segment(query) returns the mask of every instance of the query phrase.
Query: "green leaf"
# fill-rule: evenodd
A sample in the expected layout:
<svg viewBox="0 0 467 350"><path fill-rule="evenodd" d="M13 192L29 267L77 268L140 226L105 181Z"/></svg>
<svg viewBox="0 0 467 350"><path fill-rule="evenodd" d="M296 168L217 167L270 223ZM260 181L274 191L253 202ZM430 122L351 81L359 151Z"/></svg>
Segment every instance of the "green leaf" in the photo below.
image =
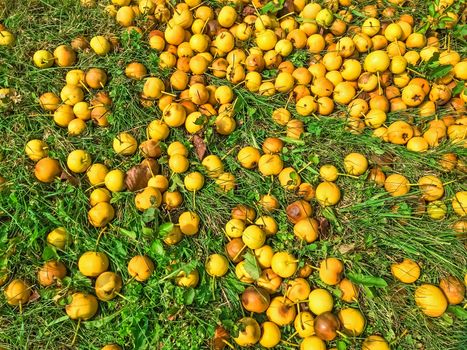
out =
<svg viewBox="0 0 467 350"><path fill-rule="evenodd" d="M136 240L137 236L137 233L133 231L132 231L122 228L119 229L120 233L121 233L125 235L134 240Z"/></svg>
<svg viewBox="0 0 467 350"><path fill-rule="evenodd" d="M200 126L200 125L204 125L207 121L207 120L206 116L202 115L200 116L195 120L194 124Z"/></svg>
<svg viewBox="0 0 467 350"><path fill-rule="evenodd" d="M347 345L344 341L340 340L337 343L337 350L345 350L347 349Z"/></svg>
<svg viewBox="0 0 467 350"><path fill-rule="evenodd" d="M253 107L249 106L247 108L247 114L250 116L254 116L254 115L257 111L257 109Z"/></svg>
<svg viewBox="0 0 467 350"><path fill-rule="evenodd" d="M261 269L259 266L255 256L250 252L248 252L244 255L245 259L245 261L244 268L245 266L245 271L255 280L259 279L261 273Z"/></svg>
<svg viewBox="0 0 467 350"><path fill-rule="evenodd" d="M374 298L374 294L371 288L367 286L363 286L363 288L367 297L367 298L372 299Z"/></svg>
<svg viewBox="0 0 467 350"><path fill-rule="evenodd" d="M174 224L170 222L166 222L166 223L161 224L158 229L158 236L161 237L165 237L173 230Z"/></svg>
<svg viewBox="0 0 467 350"><path fill-rule="evenodd" d="M436 13L435 8L435 6L433 2L431 2L428 7L428 12L431 17L434 17Z"/></svg>
<svg viewBox="0 0 467 350"><path fill-rule="evenodd" d="M50 246L45 246L45 247L42 254L42 259L48 261L46 260L56 259L59 257L55 249L56 248L54 248Z"/></svg>
<svg viewBox="0 0 467 350"><path fill-rule="evenodd" d="M103 317L95 320L83 322L82 324L83 324L85 328L99 328L107 324L113 319L118 316L121 312L122 311L118 311L108 316Z"/></svg>
<svg viewBox="0 0 467 350"><path fill-rule="evenodd" d="M464 83L463 81L459 81L456 85L452 91L452 95L455 96L458 94L460 94L464 89Z"/></svg>
<svg viewBox="0 0 467 350"><path fill-rule="evenodd" d="M281 137L280 139L286 143L294 144L299 145L305 145L305 141L301 140L294 139L289 137Z"/></svg>
<svg viewBox="0 0 467 350"><path fill-rule="evenodd" d="M433 70L430 75L431 78L435 79L440 78L445 76L452 70L453 66L451 65L443 65L433 69Z"/></svg>
<svg viewBox="0 0 467 350"><path fill-rule="evenodd" d="M149 208L143 212L142 217L142 219L144 223L148 223L154 220L156 216L157 213L155 208L151 207Z"/></svg>
<svg viewBox="0 0 467 350"><path fill-rule="evenodd" d="M50 327L50 326L58 324L65 321L69 319L70 318L66 315L65 315L61 317L60 317L56 319L55 319L46 325L46 328Z"/></svg>
<svg viewBox="0 0 467 350"><path fill-rule="evenodd" d="M274 1L270 1L260 9L261 14L274 13L278 11L280 9L272 2Z"/></svg>
<svg viewBox="0 0 467 350"><path fill-rule="evenodd" d="M382 278L373 276L371 275L365 275L360 273L356 273L350 272L345 275L349 278L351 282L359 284L370 287L374 287L383 288L387 286L387 282Z"/></svg>
<svg viewBox="0 0 467 350"><path fill-rule="evenodd" d="M165 250L162 241L158 239L155 239L151 245L151 251L157 255L164 256L165 256Z"/></svg>
<svg viewBox="0 0 467 350"><path fill-rule="evenodd" d="M447 310L452 313L458 318L462 320L467 320L467 310L460 306L455 305L457 306L450 305Z"/></svg>
<svg viewBox="0 0 467 350"><path fill-rule="evenodd" d="M186 305L190 305L193 303L195 296L195 290L192 288L188 288L190 289L185 290L184 295L183 293L184 303Z"/></svg>

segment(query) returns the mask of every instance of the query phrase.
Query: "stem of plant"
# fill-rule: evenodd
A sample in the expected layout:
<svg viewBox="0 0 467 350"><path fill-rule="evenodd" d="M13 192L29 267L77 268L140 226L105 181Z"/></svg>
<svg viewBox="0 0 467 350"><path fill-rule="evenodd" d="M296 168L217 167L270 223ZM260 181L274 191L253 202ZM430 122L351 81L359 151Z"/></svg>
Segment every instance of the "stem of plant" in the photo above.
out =
<svg viewBox="0 0 467 350"><path fill-rule="evenodd" d="M299 347L299 345L297 344L291 343L287 341L283 340L281 340L281 343L283 343L290 346L295 347Z"/></svg>
<svg viewBox="0 0 467 350"><path fill-rule="evenodd" d="M226 340L224 339L222 339L222 342L232 349L235 349L235 347L230 343Z"/></svg>
<svg viewBox="0 0 467 350"><path fill-rule="evenodd" d="M341 176L348 177L352 178L357 179L360 177L358 176L352 175L344 173L339 173L336 175Z"/></svg>
<svg viewBox="0 0 467 350"><path fill-rule="evenodd" d="M298 331L296 331L288 337L286 341L288 342L289 341L298 334Z"/></svg>
<svg viewBox="0 0 467 350"><path fill-rule="evenodd" d="M136 275L134 276L133 276L128 280L125 282L125 285L127 285L136 279Z"/></svg>
<svg viewBox="0 0 467 350"><path fill-rule="evenodd" d="M71 344L72 347L75 344L77 337L78 332L80 328L81 323L81 319L78 319L78 323L76 328L74 334Z"/></svg>
<svg viewBox="0 0 467 350"><path fill-rule="evenodd" d="M130 300L120 293L118 292L114 292L115 294L116 295L123 299L124 299L124 300L129 302Z"/></svg>
<svg viewBox="0 0 467 350"><path fill-rule="evenodd" d="M247 247L245 244L241 249L235 256L232 260L236 260L243 252Z"/></svg>
<svg viewBox="0 0 467 350"><path fill-rule="evenodd" d="M164 91L163 91L160 93L174 97L177 97L177 95L175 94Z"/></svg>
<svg viewBox="0 0 467 350"><path fill-rule="evenodd" d="M304 167L302 167L299 171L298 169L297 174L299 174L306 169L309 165L313 164L313 161L308 162Z"/></svg>
<svg viewBox="0 0 467 350"><path fill-rule="evenodd" d="M101 238L103 234L106 230L106 227L104 227L99 233L99 234L96 241L96 248L97 248Z"/></svg>

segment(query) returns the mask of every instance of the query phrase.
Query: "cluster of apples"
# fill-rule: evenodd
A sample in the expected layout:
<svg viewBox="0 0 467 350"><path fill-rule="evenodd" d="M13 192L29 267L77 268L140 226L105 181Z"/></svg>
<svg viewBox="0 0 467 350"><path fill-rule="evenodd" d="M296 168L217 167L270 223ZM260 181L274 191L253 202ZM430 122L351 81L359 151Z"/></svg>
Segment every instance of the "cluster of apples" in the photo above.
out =
<svg viewBox="0 0 467 350"><path fill-rule="evenodd" d="M294 1L293 12L279 18L269 14L250 14L240 17L234 7L224 6L216 13L199 1L189 1L177 4L172 11L162 2L143 1L135 2L127 1L114 1L116 19L123 27L137 29L134 25L140 16L148 17L159 23L166 23L165 31L152 31L149 36L150 46L160 52L160 67L175 69L176 81L188 82L187 73L193 74L192 78L209 72L218 78L225 78L233 84L244 84L248 90L269 96L279 93L287 93L295 101L297 113L304 117L317 114L327 116L333 112L336 104L346 106L350 128L354 131L360 131L366 126L373 128L376 135L396 144L406 144L414 136L414 140L407 145L410 150L423 151L438 144L446 135L455 142L465 140L464 102L467 98L461 90L459 97L451 95L459 80L466 80L467 62L462 60L460 54L449 47L442 49L436 36L426 36L413 30L414 18L406 13L395 19L394 10L385 12L386 20L379 21L377 6L366 6L364 12L368 17L361 26L352 25L353 16L348 9L341 10L337 19L332 11L316 3ZM430 128L424 132L405 122L394 122L385 127L388 112L402 112L413 107L422 118L431 118L447 105L455 114L443 119L445 124L441 131ZM439 54L439 65L452 65L451 71L433 83L422 77L411 78L415 71L411 67L428 62L435 54ZM299 138L303 124L290 116L285 107L274 112L273 119L282 125L286 125L290 136ZM308 67L296 67L288 58L297 50L308 50L312 57ZM263 81L262 72L266 69L279 69L275 79ZM349 6L351 2L341 1L341 6ZM264 4L258 3L256 7L260 9Z"/></svg>
<svg viewBox="0 0 467 350"><path fill-rule="evenodd" d="M312 288L307 280L314 269L307 263L300 269L298 261L293 255L286 251L275 252L270 245L265 244L267 239L272 239L278 230L278 226L273 217L269 215L257 216L255 209L245 205L239 205L232 209L231 219L225 224L225 231L228 241L225 247L227 257L236 265L235 274L240 281L251 284L240 296L241 302L246 311L256 314L265 314L268 320L259 325L253 316L239 319L240 331L233 339L238 345L246 347L258 343L267 348L273 348L281 342L281 328L292 324L298 336L302 339L300 345L301 349L326 349L326 342L336 338L340 331L349 336L357 336L363 333L366 324L365 317L358 309L346 307L333 314L334 301L330 292L323 288ZM357 300L359 292L357 287L348 278L343 278L344 266L341 260L333 257L322 260L318 269L319 279L326 285L339 287L341 299L345 302L351 303ZM318 236L317 220L309 218L310 212L299 219L296 210L289 210L291 206L303 209L304 200L290 204L287 211L294 212L294 217L288 216L290 221L295 224L294 231L299 239L306 239L302 236L313 236L312 241ZM213 254L207 258L205 266L207 274L220 278L228 272L228 260L223 254ZM259 204L267 213L278 208L277 199L270 195L264 195ZM377 343L384 349L389 349L389 345L382 337L374 335L367 338L363 343L365 349L374 349L368 344Z"/></svg>
<svg viewBox="0 0 467 350"><path fill-rule="evenodd" d="M432 317L441 317L449 305L455 305L459 304L464 300L465 290L464 283L454 276L448 276L440 280L439 287L431 284L424 283L417 287L414 294L415 302L425 315ZM421 272L420 266L413 260L407 258L399 263L395 263L391 265L391 272L394 277L401 282L408 284L414 283L419 279Z"/></svg>
<svg viewBox="0 0 467 350"><path fill-rule="evenodd" d="M83 292L76 292L61 297L70 297L65 309L67 315L74 320L85 321L93 317L98 312L98 300L109 301L120 295L122 287L122 277L109 270L109 258L104 252L88 251L79 256L78 265L79 272L93 281L94 294ZM60 287L63 279L67 276L67 268L60 260L49 260L37 271L37 282L42 287ZM13 279L5 288L4 293L8 304L21 308L29 302L32 295L33 286L21 279ZM132 280L143 282L150 278L154 270L154 264L148 256L137 255L130 259L127 270ZM47 234L47 243L60 251L64 251L72 241L70 235L64 227L59 227ZM110 344L102 348L108 350L122 349L116 345Z"/></svg>
<svg viewBox="0 0 467 350"><path fill-rule="evenodd" d="M407 195L412 187L418 187L423 201L428 202L426 210L428 215L432 218L438 220L443 219L447 213L447 205L441 200L445 193L444 185L441 179L434 175L427 175L420 177L416 184L412 184L404 175L396 173L386 176L382 169L378 166L373 166L368 173L368 179L378 185L383 187L391 196L396 197ZM319 203L324 206L334 205L338 203L341 196L339 187L334 183L340 175L347 176L360 176L366 173L369 167L369 163L365 156L359 153L350 153L344 159L344 164L345 174L340 174L335 166L331 164L326 164L320 167L319 172L320 176L324 181L317 186L315 191L314 196ZM467 223L464 218L467 214L466 208L467 204L467 191L458 191L451 200L452 210L462 219L453 225L454 230L461 234L465 232ZM450 153L439 162L447 170L451 170L456 166L457 158L454 154Z"/></svg>
<svg viewBox="0 0 467 350"><path fill-rule="evenodd" d="M66 84L62 89L60 93L60 97L52 92L47 92L41 95L39 99L39 103L44 110L48 112L53 112L53 119L56 125L68 129L69 135L74 136L81 135L86 129L86 121L91 120L98 126L104 127L109 125L108 116L109 118L112 101L108 93L102 90L105 87L108 78L106 72L100 68L90 68L85 72L80 69L74 69L67 72L66 77ZM85 91L89 93L92 97L89 102L85 101ZM70 48L64 45L59 47L56 51L62 47L75 52ZM51 63L54 62L52 57ZM96 92L94 90L101 90Z"/></svg>
<svg viewBox="0 0 467 350"><path fill-rule="evenodd" d="M421 200L428 202L426 210L428 215L435 220L443 219L447 213L447 207L442 198L445 193L445 186L440 178L434 175L426 175L419 178L417 184L412 184L404 175L395 173L386 176L380 167L375 167L370 170L369 179L379 185L384 187L387 192L392 196L396 197L403 196L409 193L411 187L417 187L421 193ZM451 205L455 214L462 218L454 225L454 229L460 233L465 232L465 228L467 224L463 219L467 214L466 208L467 202L467 191L457 191L451 200Z"/></svg>

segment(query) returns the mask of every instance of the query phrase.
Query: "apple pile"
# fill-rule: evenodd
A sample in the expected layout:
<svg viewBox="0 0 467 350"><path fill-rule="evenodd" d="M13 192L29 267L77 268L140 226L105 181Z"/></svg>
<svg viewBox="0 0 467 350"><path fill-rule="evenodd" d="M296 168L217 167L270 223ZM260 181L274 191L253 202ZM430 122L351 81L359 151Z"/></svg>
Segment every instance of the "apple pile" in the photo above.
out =
<svg viewBox="0 0 467 350"><path fill-rule="evenodd" d="M293 324L296 334L303 339L300 345L302 349L326 349L325 341L333 341L341 331L350 336L358 336L363 333L366 323L365 318L359 309L348 307L340 309L337 314L333 313L334 303L332 294L324 288L312 288L309 279L313 268L308 263L299 269L299 260L287 251L275 251L266 241L272 241L278 230L278 225L272 216L268 215L257 216L255 209L244 205L239 205L232 209L231 218L225 225L225 233L228 241L225 246L226 255L236 265L235 274L240 281L250 284L243 292L240 297L243 306L246 311L256 314L265 313L268 320L259 325L253 316L238 320L241 325L239 335L233 339L239 346L250 346L258 343L267 348L272 348L280 343L282 336L280 327ZM326 286L338 286L341 298L345 303L352 303L358 299L358 287L348 279L343 277L345 264L339 259L331 257L319 262L319 280ZM307 201L301 200L287 206L287 215L290 223L294 224L294 232L297 238L312 242L318 238L318 222L311 218L311 206ZM206 270L211 276L220 277L228 272L228 263L226 258L219 254L212 254L206 262ZM267 213L278 209L278 200L269 195L262 197L258 208ZM379 336L372 336L366 339L364 344L375 338L389 349L387 342Z"/></svg>
<svg viewBox="0 0 467 350"><path fill-rule="evenodd" d="M246 89L250 92L284 101L284 106L272 110L271 121L284 128L285 138L267 137L259 150L249 144L237 151L236 160L247 171L254 171L278 181L280 187L300 198L285 205L285 214L296 238L303 243L312 243L320 238L319 225L312 206L314 200L324 209L338 204L343 194L337 183L340 176L355 178L365 175L393 197L405 196L415 187L426 204L426 213L437 221L448 215L444 200L446 184L436 175L424 175L415 184L403 175L373 166L363 154L354 152L346 155L342 164L322 164L319 168L320 183L316 185L302 181L301 173L307 170L287 166L281 157L285 142L302 138L308 118L345 118L349 132L360 134L367 128L381 141L404 146L411 152L426 152L444 142L455 144L455 150L466 146L467 122L465 116L467 61L455 50L441 42L436 35L417 32L414 17L393 6L380 11L376 4L363 7L364 20L355 19L351 0L326 3L329 8L302 0L287 2L287 8L269 7L262 1L240 2L214 9L197 0L186 0L175 5L159 0L113 0L104 10L129 32L137 32L158 55L159 72L150 72L141 62L133 61L124 68L127 79L141 81L142 89L137 97L144 108L157 107L158 116L146 126L146 139L138 140L131 130L116 134L111 147L124 165L138 153L140 163L125 171L125 167L110 169L104 160L101 164L85 149L75 149L68 154L65 167L49 155L47 142L39 139L28 140L24 152L34 164L34 175L39 182L50 183L64 174L86 179L90 189L88 215L89 225L101 229L110 224L118 210L111 204L112 196L126 190L134 192L134 205L139 212L158 207L167 218L187 200L174 186L174 179L181 178L187 193L194 196L210 179L223 192L233 191L237 185L235 175L225 170L223 161L217 154L198 155L200 163L192 161L186 141L201 138L210 127L221 136L228 136L238 128L235 112L237 89ZM258 211L247 205L237 205L225 227L225 251L210 254L205 261L205 272L213 278L223 278L233 263L237 280L249 285L240 296L242 307L253 315L239 319L240 330L233 340L242 347L258 343L271 349L282 341L283 327L291 325L300 339L300 349L326 349L326 342L345 336L359 337L365 330L366 320L362 311L353 306L336 308L331 288L338 288L343 302L354 303L359 297L359 287L344 275L344 261L334 257L325 258L316 268L300 260L287 250L275 251L272 243L279 228L273 214L282 207L272 194L264 194L257 204ZM101 127L110 126L112 99L104 90L109 79L105 70L95 67L68 70L60 94L45 92L39 98L40 107L52 116L56 126L68 129L69 136L80 137L85 132L89 121ZM105 252L87 251L77 261L79 272L93 281L94 294L75 292L65 310L70 319L86 321L98 312L99 300L106 301L121 296L123 278L110 269L109 257ZM85 38L77 38L69 45L61 45L52 52L38 49L31 58L38 69L46 69L54 66L69 68L77 63L79 50L90 48L95 55L106 56L117 44L116 39L97 35L88 42ZM414 301L427 316L440 317L451 306L464 301L465 287L455 276L441 279L438 286L427 284L416 286ZM198 234L203 223L196 211L182 211L173 221L163 241L168 245L176 245L185 237ZM69 272L61 261L50 260L39 269L37 279L40 286L50 286L60 282ZM128 262L127 270L132 281L144 282L151 278L156 266L148 256L137 255ZM8 304L23 307L31 296L31 285L15 278L4 288ZM412 259L391 265L392 276L402 283L415 283L420 275L420 266ZM461 234L467 230L467 191L459 191L450 199L453 211L461 218L452 227ZM66 228L58 227L47 235L47 243L60 251L68 248L71 240ZM199 270L177 273L173 281L181 287L195 288L200 280ZM445 170L465 170L465 165L454 151L443 155L439 165ZM362 342L362 350L390 349L387 341L379 335L370 335ZM441 0L437 9L456 21L454 1ZM14 35L0 27L0 45L14 45ZM434 78L424 73L428 65L441 67L444 75ZM170 140L176 128L183 130L188 140ZM313 268L319 272L319 281L311 279ZM257 323L258 314L264 314L268 321ZM93 6L95 1L81 0L84 6ZM160 76L160 71L170 72L167 78ZM118 345L108 345L105 349L118 349ZM400 5L403 1L391 0L392 5Z"/></svg>
<svg viewBox="0 0 467 350"><path fill-rule="evenodd" d="M107 12L123 27L130 31L144 32L137 24L145 20L165 29L152 30L148 36L150 47L159 52L160 68L173 70L169 84L173 90L180 90L179 99L190 98L190 93L186 91L187 73L193 79L208 73L265 96L287 93L299 116L330 116L335 110L344 111L351 131L361 133L365 127L372 128L375 136L392 143L406 146L410 151L421 152L437 146L445 137L454 142L464 142L467 127L463 113L466 96L463 89L467 74L467 62L452 48L442 46L435 34L428 36L415 30L414 18L408 14L397 16L395 8L390 7L384 10L380 19L376 4L362 8L367 18L358 26L352 12L352 1L340 1L341 10L324 8L319 4L294 1L287 14L279 18L274 11L267 12L261 11L265 3L259 2L236 4L243 12L236 11L235 7L225 6L216 11L196 0L178 3L173 9L164 2L148 1L133 2L116 0L106 7ZM288 137L299 138L303 131L303 121L291 118L291 113L285 108L279 108L271 116L275 122L286 127ZM447 68L444 75L432 81L417 71L432 62ZM453 12L453 1L444 1L439 10L451 17L451 29L459 19ZM309 62L296 67L291 58L298 52L306 52L310 57ZM262 74L271 70L276 70L275 78L264 80ZM197 90L201 87L190 82L190 89ZM394 120L389 113L397 114L402 118ZM439 121L435 116L440 113L444 114ZM143 92L143 99L149 95ZM415 121L413 115L419 116Z"/></svg>

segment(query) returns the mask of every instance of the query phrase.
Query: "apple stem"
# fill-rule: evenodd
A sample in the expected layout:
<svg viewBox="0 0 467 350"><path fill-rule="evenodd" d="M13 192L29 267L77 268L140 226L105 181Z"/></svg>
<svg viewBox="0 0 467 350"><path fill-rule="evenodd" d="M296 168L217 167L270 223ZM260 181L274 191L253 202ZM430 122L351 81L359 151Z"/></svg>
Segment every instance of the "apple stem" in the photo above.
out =
<svg viewBox="0 0 467 350"><path fill-rule="evenodd" d="M293 95L292 91L289 95L289 96L284 107L286 110L288 106L288 105L290 102L293 96Z"/></svg>
<svg viewBox="0 0 467 350"><path fill-rule="evenodd" d="M206 3L204 0L203 2L202 2L199 4L191 8L190 7L190 11L196 10L199 6L200 7Z"/></svg>
<svg viewBox="0 0 467 350"><path fill-rule="evenodd" d="M243 252L247 247L245 244L238 253L234 256L233 260L236 260Z"/></svg>
<svg viewBox="0 0 467 350"><path fill-rule="evenodd" d="M20 314L21 316L23 311L22 308L22 302L20 301L19 304L19 308Z"/></svg>
<svg viewBox="0 0 467 350"><path fill-rule="evenodd" d="M99 233L98 238L97 236L96 247L97 248L101 238L103 234L106 230L106 227L104 227ZM110 226L112 226L111 223Z"/></svg>
<svg viewBox="0 0 467 350"><path fill-rule="evenodd" d="M426 77L422 74L408 67L405 69L411 72L424 78Z"/></svg>
<svg viewBox="0 0 467 350"><path fill-rule="evenodd" d="M115 291L114 290L115 295L119 296L120 297L126 301L130 302L130 300L120 293Z"/></svg>
<svg viewBox="0 0 467 350"><path fill-rule="evenodd" d="M453 180L443 183L443 187L444 186L448 185L452 183L456 183L458 181L456 180Z"/></svg>
<svg viewBox="0 0 467 350"><path fill-rule="evenodd" d="M235 349L233 345L226 340L224 339L222 339L222 342L232 349Z"/></svg>
<svg viewBox="0 0 467 350"><path fill-rule="evenodd" d="M231 153L238 147L240 146L236 146L232 148L220 159L223 160L231 154L229 153Z"/></svg>
<svg viewBox="0 0 467 350"><path fill-rule="evenodd" d="M137 275L133 276L129 279L129 280L125 282L125 286L126 285L130 283L135 280L136 276Z"/></svg>
<svg viewBox="0 0 467 350"><path fill-rule="evenodd" d="M297 344L292 343L284 340L280 340L282 341L280 342L290 346L295 347L299 347L299 345Z"/></svg>
<svg viewBox="0 0 467 350"><path fill-rule="evenodd" d="M174 97L177 97L177 95L175 94L164 91L163 91L160 93Z"/></svg>
<svg viewBox="0 0 467 350"><path fill-rule="evenodd" d="M201 28L201 34L204 33L204 29L205 30L208 23L208 21L205 21L203 25L203 28Z"/></svg>
<svg viewBox="0 0 467 350"><path fill-rule="evenodd" d="M78 319L78 323L76 328L74 334L71 344L72 347L75 344L77 337L78 332L80 328L81 323L81 319L82 318Z"/></svg>
<svg viewBox="0 0 467 350"><path fill-rule="evenodd" d="M401 51L398 40L395 38L395 42L397 46L398 50L400 56L403 56L401 52Z"/></svg>
<svg viewBox="0 0 467 350"><path fill-rule="evenodd" d="M356 179L360 178L357 176L343 173L339 173L336 175L348 177Z"/></svg>
<svg viewBox="0 0 467 350"><path fill-rule="evenodd" d="M378 71L375 73L377 74L378 88L378 92L381 96L382 92L381 94L382 87L381 89L380 75L380 72Z"/></svg>
<svg viewBox="0 0 467 350"><path fill-rule="evenodd" d="M252 4L257 14L258 18L265 28L266 28L266 27L261 17L261 15L256 6L254 3L255 2L250 3Z"/></svg>
<svg viewBox="0 0 467 350"><path fill-rule="evenodd" d="M241 81L235 85L233 86L233 90L234 89L243 84L244 82L245 84L245 80L243 80Z"/></svg>
<svg viewBox="0 0 467 350"><path fill-rule="evenodd" d="M313 161L311 161L309 162L299 170L298 169L297 174L299 174L306 169L309 165L313 164Z"/></svg>
<svg viewBox="0 0 467 350"><path fill-rule="evenodd" d="M280 20L284 18L294 14L296 12L290 12L286 14L276 19Z"/></svg>
<svg viewBox="0 0 467 350"><path fill-rule="evenodd" d="M343 333L337 330L336 329L336 333L345 339L349 338L346 336L348 335L346 335Z"/></svg>
<svg viewBox="0 0 467 350"><path fill-rule="evenodd" d="M295 336L298 334L298 331L295 331L293 334L288 337L286 341L288 342L289 341ZM301 318L300 321L302 324L303 326L302 320L301 322Z"/></svg>

